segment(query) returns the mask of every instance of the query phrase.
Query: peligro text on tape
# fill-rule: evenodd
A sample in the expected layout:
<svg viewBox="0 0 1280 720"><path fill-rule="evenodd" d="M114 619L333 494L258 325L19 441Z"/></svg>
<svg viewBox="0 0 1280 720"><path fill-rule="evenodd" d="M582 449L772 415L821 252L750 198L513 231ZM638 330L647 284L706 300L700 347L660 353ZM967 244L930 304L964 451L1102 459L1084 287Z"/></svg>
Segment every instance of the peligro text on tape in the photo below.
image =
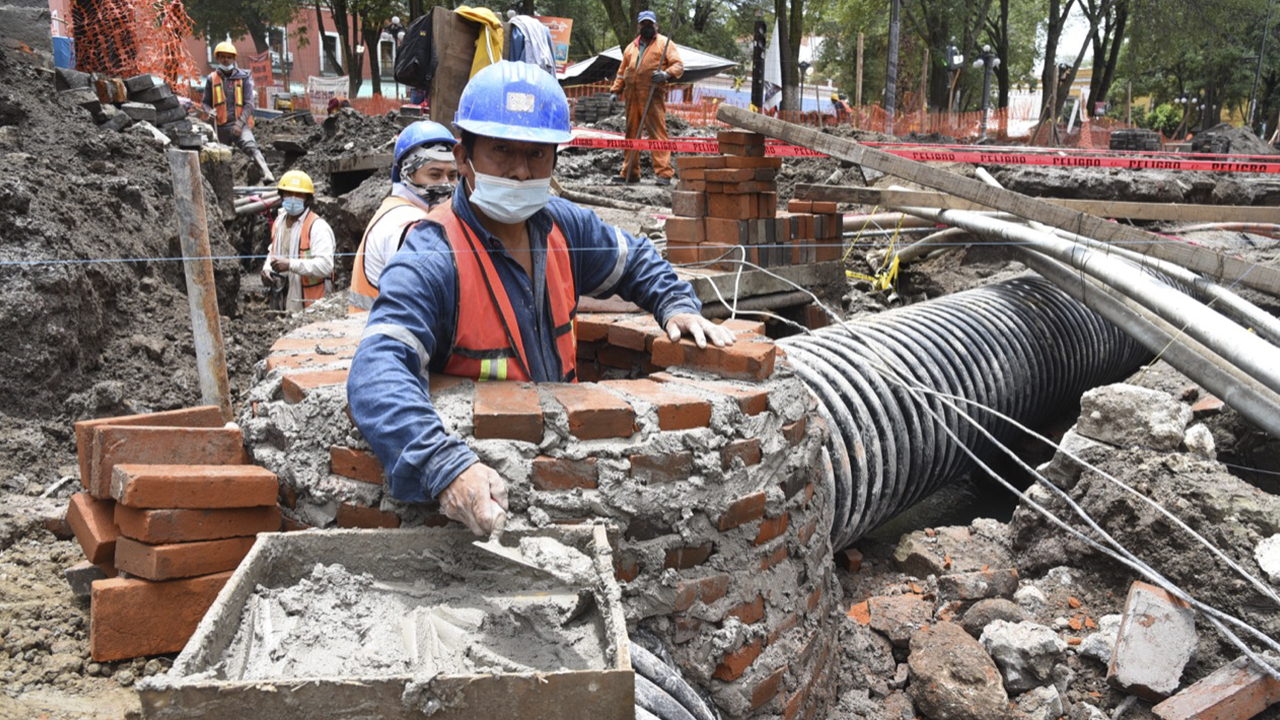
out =
<svg viewBox="0 0 1280 720"><path fill-rule="evenodd" d="M917 147L897 147L881 145L879 149L897 156L921 162L940 162L988 165L1037 165L1071 167L1143 169L1273 174L1280 174L1280 162L1258 162L1235 160L1227 156L1217 159L1206 159L1202 156L1192 159L1148 155L1138 156L1061 155L1035 152L992 152L949 149L929 149ZM622 150L654 150L681 153L718 154L720 149L716 140L686 139L661 140L597 138L579 137L567 144L573 147ZM793 145L767 144L765 153L770 156L797 157L827 157L824 153Z"/></svg>

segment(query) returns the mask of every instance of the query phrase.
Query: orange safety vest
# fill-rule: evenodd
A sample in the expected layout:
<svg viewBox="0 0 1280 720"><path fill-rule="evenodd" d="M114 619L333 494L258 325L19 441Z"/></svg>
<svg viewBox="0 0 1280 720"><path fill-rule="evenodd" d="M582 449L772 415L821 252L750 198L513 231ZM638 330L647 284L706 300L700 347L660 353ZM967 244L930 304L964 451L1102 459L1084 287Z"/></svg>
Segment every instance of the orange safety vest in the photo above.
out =
<svg viewBox="0 0 1280 720"><path fill-rule="evenodd" d="M300 276L304 309L325 296L325 283L333 278L332 272L328 277L313 278L306 276ZM300 233L299 252L299 258L308 259L312 257L310 250L310 231L317 217L314 211L308 210L304 219ZM273 245L277 244L277 233L278 217L271 222L271 234ZM283 252L276 252L276 256L288 256L288 248L286 247Z"/></svg>
<svg viewBox="0 0 1280 720"><path fill-rule="evenodd" d="M244 78L231 78L224 81L233 87L235 113L229 120L227 109L227 99L223 88L224 79L219 71L215 70L209 75L212 86L212 103L216 111L217 125L224 125L239 118L245 103L243 90ZM253 117L251 112L247 120L248 126L253 127Z"/></svg>
<svg viewBox="0 0 1280 720"><path fill-rule="evenodd" d="M407 206L422 209L417 205L406 199L392 195L385 198L366 228L356 254L352 272L352 279L349 295L349 313L366 312L371 309L379 293L378 286L371 282L365 273L364 262L367 239L374 226L388 213L398 207ZM422 211L420 215L400 225L400 243L402 246L405 233L409 227L428 215L426 211Z"/></svg>
<svg viewBox="0 0 1280 720"><path fill-rule="evenodd" d="M453 342L444 370L444 374L480 380L530 380L529 367L519 326L509 298L489 254L471 229L454 212L451 204L444 204L432 211L427 218L442 225L451 248L458 279L458 303ZM547 241L546 285L550 300L556 345L565 382L576 382L576 339L575 322L577 297L566 238L554 222Z"/></svg>

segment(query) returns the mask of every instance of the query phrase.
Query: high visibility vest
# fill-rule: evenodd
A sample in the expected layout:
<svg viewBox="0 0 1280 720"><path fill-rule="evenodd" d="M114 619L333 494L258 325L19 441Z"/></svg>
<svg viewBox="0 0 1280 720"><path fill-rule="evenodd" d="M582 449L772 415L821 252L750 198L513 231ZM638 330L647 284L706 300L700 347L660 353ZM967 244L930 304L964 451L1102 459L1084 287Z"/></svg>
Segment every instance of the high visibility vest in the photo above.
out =
<svg viewBox="0 0 1280 720"><path fill-rule="evenodd" d="M301 275L302 301L305 308L325 296L325 284L333 279L332 273L327 277L314 278ZM300 231L299 250L299 257L303 259L310 259L312 255L310 249L310 232L313 225L318 216L312 211L307 211ZM277 236L277 230L288 230L283 226L279 226L278 218L272 221L271 232L275 255L281 257L289 257L288 239Z"/></svg>
<svg viewBox="0 0 1280 720"><path fill-rule="evenodd" d="M404 235L409 226L428 216L426 212L409 200L392 195L385 198L366 228L356 254L352 272L352 279L349 295L349 313L369 311L379 294L378 286L369 280L365 272L364 260L368 237L375 225L387 214L396 208L405 206L417 208L421 213L399 224L400 244L403 244Z"/></svg>
<svg viewBox="0 0 1280 720"><path fill-rule="evenodd" d="M445 374L479 380L530 380L529 366L519 326L509 298L489 254L473 231L454 212L450 203L432 210L428 218L442 225L451 248L458 277L458 304L453 343L444 370ZM554 329L555 340L564 382L576 382L576 334L574 326L577 300L567 242L560 228L554 222L547 240L546 283Z"/></svg>
<svg viewBox="0 0 1280 720"><path fill-rule="evenodd" d="M244 78L234 78L224 79L221 73L215 69L210 75L212 94L212 104L216 111L217 125L224 125L239 118L245 104L244 100ZM229 116L228 111L227 94L224 90L224 82L230 85L234 101L234 113ZM253 127L253 117L251 112L247 119L248 126Z"/></svg>

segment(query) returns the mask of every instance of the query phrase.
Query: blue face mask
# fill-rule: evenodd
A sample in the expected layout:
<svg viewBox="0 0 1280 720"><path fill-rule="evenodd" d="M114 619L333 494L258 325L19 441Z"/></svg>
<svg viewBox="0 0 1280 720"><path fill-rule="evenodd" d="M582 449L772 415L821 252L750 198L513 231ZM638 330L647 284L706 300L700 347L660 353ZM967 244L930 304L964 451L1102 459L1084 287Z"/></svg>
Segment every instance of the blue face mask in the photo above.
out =
<svg viewBox="0 0 1280 720"><path fill-rule="evenodd" d="M299 216L305 209L305 202L302 198L291 197L283 199L282 204L283 209L291 216Z"/></svg>
<svg viewBox="0 0 1280 720"><path fill-rule="evenodd" d="M547 205L550 197L550 178L517 181L476 172L473 165L474 183L469 201L491 219L504 224L515 224L523 222Z"/></svg>

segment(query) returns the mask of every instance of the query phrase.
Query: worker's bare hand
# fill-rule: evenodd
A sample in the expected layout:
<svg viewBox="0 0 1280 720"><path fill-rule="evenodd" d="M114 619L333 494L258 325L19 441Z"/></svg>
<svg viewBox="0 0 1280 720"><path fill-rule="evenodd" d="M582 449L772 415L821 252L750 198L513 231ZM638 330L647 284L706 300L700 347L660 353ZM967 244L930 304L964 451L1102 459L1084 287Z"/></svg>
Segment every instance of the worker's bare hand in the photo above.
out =
<svg viewBox="0 0 1280 720"><path fill-rule="evenodd" d="M681 313L670 318L665 325L670 340L676 342L686 335L692 338L699 348L706 348L708 340L717 347L723 347L734 344L736 337L732 331L720 325L713 323L699 314L693 313Z"/></svg>
<svg viewBox="0 0 1280 720"><path fill-rule="evenodd" d="M490 535L507 509L507 489L504 480L496 471L484 464L477 462L462 472L439 494L437 499L446 516L463 523L477 535L486 536Z"/></svg>
<svg viewBox="0 0 1280 720"><path fill-rule="evenodd" d="M271 259L271 266L274 271L278 273L283 273L288 272L291 266L291 262L289 258L276 257Z"/></svg>
<svg viewBox="0 0 1280 720"><path fill-rule="evenodd" d="M264 287L271 287L274 285L274 281L271 271L264 268L261 272L261 276Z"/></svg>

